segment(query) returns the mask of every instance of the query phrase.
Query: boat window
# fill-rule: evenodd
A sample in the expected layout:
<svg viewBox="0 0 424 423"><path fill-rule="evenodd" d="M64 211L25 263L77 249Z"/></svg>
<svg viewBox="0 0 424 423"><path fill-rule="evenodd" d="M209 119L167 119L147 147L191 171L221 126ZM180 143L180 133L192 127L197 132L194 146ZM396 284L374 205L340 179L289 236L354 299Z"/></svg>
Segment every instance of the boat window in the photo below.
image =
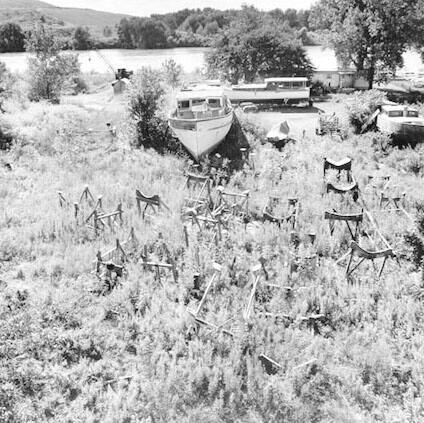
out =
<svg viewBox="0 0 424 423"><path fill-rule="evenodd" d="M410 110L412 111L408 111L407 116L410 117L418 117L418 111L414 111Z"/></svg>
<svg viewBox="0 0 424 423"><path fill-rule="evenodd" d="M221 104L220 99L216 99L210 98L209 100L208 98L208 103L211 108L220 108L221 106Z"/></svg>
<svg viewBox="0 0 424 423"><path fill-rule="evenodd" d="M188 99L187 101L179 101L178 104L178 109L188 109L190 107Z"/></svg>
<svg viewBox="0 0 424 423"><path fill-rule="evenodd" d="M294 81L296 82L293 82L293 88L299 88L303 87L303 82L298 81Z"/></svg>
<svg viewBox="0 0 424 423"><path fill-rule="evenodd" d="M393 111L389 111L388 114L389 117L402 117L403 115L403 111L399 110L400 111L394 110Z"/></svg>
<svg viewBox="0 0 424 423"><path fill-rule="evenodd" d="M292 83L290 82L281 82L278 86L278 88L283 89L288 89L292 88Z"/></svg>
<svg viewBox="0 0 424 423"><path fill-rule="evenodd" d="M192 106L197 106L202 105L204 104L206 100L204 99L193 99L192 102Z"/></svg>

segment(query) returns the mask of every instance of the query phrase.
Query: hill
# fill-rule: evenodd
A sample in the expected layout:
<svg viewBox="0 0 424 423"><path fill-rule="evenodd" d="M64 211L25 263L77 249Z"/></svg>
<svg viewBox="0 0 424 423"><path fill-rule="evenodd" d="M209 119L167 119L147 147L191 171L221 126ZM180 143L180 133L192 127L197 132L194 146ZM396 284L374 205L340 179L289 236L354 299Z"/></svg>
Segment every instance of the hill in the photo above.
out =
<svg viewBox="0 0 424 423"><path fill-rule="evenodd" d="M120 20L128 15L97 11L89 9L69 8L63 8L54 6L48 3L36 0L0 0L0 25L9 22L14 22L20 25L26 30L30 28L34 22L42 18L47 22L52 24L65 31L81 25L88 27L94 33L102 34L105 27L110 27L113 31Z"/></svg>

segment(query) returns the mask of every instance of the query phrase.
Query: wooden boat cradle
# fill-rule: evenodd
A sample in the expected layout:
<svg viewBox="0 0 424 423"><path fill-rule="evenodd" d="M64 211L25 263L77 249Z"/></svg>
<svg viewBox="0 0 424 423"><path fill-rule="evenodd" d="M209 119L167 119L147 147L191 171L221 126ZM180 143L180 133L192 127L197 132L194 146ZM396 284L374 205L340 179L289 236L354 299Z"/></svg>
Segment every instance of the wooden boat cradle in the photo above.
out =
<svg viewBox="0 0 424 423"><path fill-rule="evenodd" d="M212 229L213 235L213 239L217 245L222 238L222 228L223 224L221 220L221 216L219 214L215 214L208 209L205 210L205 214L201 214L195 207L185 209L183 217L191 219L192 223L196 225L200 233ZM186 240L186 244L188 244L187 226L184 226L185 236Z"/></svg>
<svg viewBox="0 0 424 423"><path fill-rule="evenodd" d="M113 230L115 226L119 226L123 224L123 214L122 205L123 204L119 203L116 210L109 213L104 213L102 210L99 214L99 209L96 207L85 220L85 222L89 228L94 230L95 234L97 235L99 230L108 227ZM100 203L100 207L101 207L101 201ZM92 223L89 221L92 220Z"/></svg>
<svg viewBox="0 0 424 423"><path fill-rule="evenodd" d="M142 193L140 190L136 189L135 193L137 206L139 215L141 214L144 220L146 212L149 207L156 215L162 207L169 211L169 208L162 200L156 193L156 195L148 196ZM142 202L145 205L143 211L141 210L141 206Z"/></svg>
<svg viewBox="0 0 424 423"><path fill-rule="evenodd" d="M363 222L363 212L354 214L342 214L335 212L330 212L326 211L324 214L324 219L329 221L330 233L333 234L334 230L334 225L335 221L344 221L346 224L351 236L353 240L357 239L359 229L359 225ZM355 226L354 231L352 229L349 222L354 222Z"/></svg>
<svg viewBox="0 0 424 423"><path fill-rule="evenodd" d="M213 273L206 287L202 297L195 311L187 309L187 311L195 320L196 324L210 327L215 330L220 331L225 334L234 337L234 333L222 327L234 318L229 319L223 324L219 326L200 317L199 316L206 300L206 298L209 294L215 281L219 280L222 272L222 266L217 263L213 263Z"/></svg>
<svg viewBox="0 0 424 423"><path fill-rule="evenodd" d="M371 260L374 266L374 260L380 258L384 259L378 273L378 277L380 277L384 269L387 259L395 257L395 255L391 247L386 249L373 252L366 250L360 246L356 241L351 241L350 244L351 251L349 261L347 266L346 271L347 276L349 276L366 260ZM355 255L359 257L360 261L352 267L353 263L353 258Z"/></svg>
<svg viewBox="0 0 424 423"><path fill-rule="evenodd" d="M263 221L267 221L272 223L276 223L280 227L283 222L291 223L292 228L295 229L297 224L297 220L299 212L299 203L297 198L288 198L288 204L287 215L278 217L272 213L272 209L281 202L281 198L277 197L270 196L268 202L264 207L262 214Z"/></svg>
<svg viewBox="0 0 424 423"><path fill-rule="evenodd" d="M331 170L335 170L338 171L338 178L340 178L341 171L345 171L346 173L347 178L347 182L352 182L352 159L348 157L345 158L339 161L331 160L333 159L324 158L323 175L325 181L327 171L331 169Z"/></svg>
<svg viewBox="0 0 424 423"><path fill-rule="evenodd" d="M249 213L249 200L250 194L248 189L242 193L235 193L226 191L223 186L218 186L217 191L218 195L214 211L220 214L224 213L228 213L234 217L245 218Z"/></svg>
<svg viewBox="0 0 424 423"><path fill-rule="evenodd" d="M95 260L93 261L94 267L93 273L97 274L98 276L102 277L106 275L108 271L114 271L115 269L120 270L122 277L122 270L124 266L131 254L124 250L130 247L134 250L138 244L138 242L135 236L134 229L135 228L131 228L129 236L127 240L121 243L119 239L117 239L114 247L104 252L98 251Z"/></svg>
<svg viewBox="0 0 424 423"><path fill-rule="evenodd" d="M356 203L359 197L359 187L357 182L353 181L350 185L337 185L329 181L326 185L326 193L330 193L330 192L342 195L349 194L351 194L353 199Z"/></svg>
<svg viewBox="0 0 424 423"><path fill-rule="evenodd" d="M200 206L204 206L208 207L212 203L211 192L211 181L209 176L200 175L187 172L187 177L185 185L190 191L190 197L186 199L186 207Z"/></svg>

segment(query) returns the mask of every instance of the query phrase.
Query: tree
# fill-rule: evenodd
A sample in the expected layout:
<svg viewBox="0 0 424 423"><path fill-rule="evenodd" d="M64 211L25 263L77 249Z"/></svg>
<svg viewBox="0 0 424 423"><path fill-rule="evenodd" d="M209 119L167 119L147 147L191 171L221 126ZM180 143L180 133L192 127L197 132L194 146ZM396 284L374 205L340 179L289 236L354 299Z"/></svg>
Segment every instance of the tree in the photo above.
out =
<svg viewBox="0 0 424 423"><path fill-rule="evenodd" d="M167 121L160 114L160 109L165 91L162 82L161 75L156 71L150 68L142 67L131 79L131 83L128 90L128 110L130 121L135 129L137 146L143 146L146 148L153 148L162 153L166 149L169 139L169 134L167 128Z"/></svg>
<svg viewBox="0 0 424 423"><path fill-rule="evenodd" d="M113 33L112 28L107 25L106 25L103 30L103 36L107 38L108 38L112 37Z"/></svg>
<svg viewBox="0 0 424 423"><path fill-rule="evenodd" d="M329 43L334 49L339 60L346 66L353 64L358 71L366 71L369 87L372 88L377 72L385 69L392 71L403 63L402 56L406 49L420 38L422 34L423 22L421 10L422 0L322 0L311 10L310 23L314 28L322 31Z"/></svg>
<svg viewBox="0 0 424 423"><path fill-rule="evenodd" d="M165 82L173 88L177 87L179 85L181 73L182 73L182 69L181 65L177 64L174 59L169 59L162 63L162 66Z"/></svg>
<svg viewBox="0 0 424 423"><path fill-rule="evenodd" d="M61 52L62 44L54 34L51 29L39 23L31 32L26 45L27 50L34 55L28 59L29 67L29 77L30 87L29 98L33 101L37 101L44 99L53 102L58 102L65 83L76 77L80 72L80 66L78 60L78 55L66 53Z"/></svg>
<svg viewBox="0 0 424 423"><path fill-rule="evenodd" d="M166 47L167 41L167 29L163 22L152 19L140 19L137 26L137 40L136 44L138 48L149 49L162 48Z"/></svg>
<svg viewBox="0 0 424 423"><path fill-rule="evenodd" d="M135 48L135 46L133 42L132 33L132 24L131 24L129 19L125 18L123 18L118 25L118 31L117 29L119 43L120 47L129 49L131 48Z"/></svg>
<svg viewBox="0 0 424 423"><path fill-rule="evenodd" d="M20 26L14 23L7 23L0 26L0 53L9 52L21 52L25 50L25 36Z"/></svg>
<svg viewBox="0 0 424 423"><path fill-rule="evenodd" d="M136 48L149 49L162 48L167 47L168 29L162 21L150 18L137 18L125 19L125 18L120 21L118 28L118 36L120 45L124 48Z"/></svg>
<svg viewBox="0 0 424 423"><path fill-rule="evenodd" d="M92 38L88 28L84 28L80 26L75 29L74 36L74 48L77 50L88 50L92 48L93 44Z"/></svg>
<svg viewBox="0 0 424 423"><path fill-rule="evenodd" d="M217 73L235 84L241 77L248 83L258 77L283 76L310 76L313 69L304 49L292 30L287 26L284 31L272 24L271 16L265 16L252 7L244 7L242 15L217 37L212 45L212 51L208 54L206 59L209 72L211 76Z"/></svg>
<svg viewBox="0 0 424 423"><path fill-rule="evenodd" d="M0 62L0 113L4 113L4 102L12 95L13 89L13 85L15 81L11 73L7 70L6 65L2 62Z"/></svg>

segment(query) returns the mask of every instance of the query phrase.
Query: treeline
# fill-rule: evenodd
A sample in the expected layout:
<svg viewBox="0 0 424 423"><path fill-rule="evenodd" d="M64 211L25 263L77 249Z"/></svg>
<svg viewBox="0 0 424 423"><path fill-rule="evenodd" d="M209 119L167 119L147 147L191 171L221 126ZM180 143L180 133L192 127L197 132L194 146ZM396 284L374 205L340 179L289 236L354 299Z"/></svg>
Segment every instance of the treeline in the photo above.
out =
<svg viewBox="0 0 424 423"><path fill-rule="evenodd" d="M89 29L84 27L77 27L70 30L60 30L50 25L48 25L52 30L55 36L61 43L63 50L84 50L104 48L119 48L118 38L114 37L112 30L109 26L104 28L102 37L95 37L91 34ZM15 52L21 52L25 51L27 42L31 39L32 31L24 31L21 26L15 23L7 23L0 26L0 53ZM41 19L40 24L47 25Z"/></svg>
<svg viewBox="0 0 424 423"><path fill-rule="evenodd" d="M117 28L119 44L120 48L143 48L147 49L177 47L194 47L209 46L220 32L230 27L233 23L238 21L242 12L241 10L230 10L222 11L210 8L203 9L186 9L173 13L158 15L152 15L148 18L138 18L122 19ZM308 37L309 25L309 11L290 9L285 11L278 9L267 12L261 12L251 7L260 17L269 17L277 27L297 31L304 44L313 44L312 40Z"/></svg>
<svg viewBox="0 0 424 423"><path fill-rule="evenodd" d="M53 28L57 37L61 40L64 49L84 50L106 48L122 48L131 49L135 48L150 49L181 47L200 47L209 46L213 43L217 36L240 20L243 10L230 10L222 11L210 8L203 9L185 9L177 12L164 14L157 14L144 18L135 17L122 19L115 28L107 27L103 28L102 34L93 35L88 28L83 27L71 28ZM315 44L310 35L309 18L310 10L302 10L288 9L284 11L279 9L266 12L259 11L252 7L248 7L260 19L265 19L279 31L292 33L306 45ZM25 41L31 37L30 31L24 31L17 23L7 23L0 26L0 53L25 51ZM41 24L48 24L42 19Z"/></svg>

